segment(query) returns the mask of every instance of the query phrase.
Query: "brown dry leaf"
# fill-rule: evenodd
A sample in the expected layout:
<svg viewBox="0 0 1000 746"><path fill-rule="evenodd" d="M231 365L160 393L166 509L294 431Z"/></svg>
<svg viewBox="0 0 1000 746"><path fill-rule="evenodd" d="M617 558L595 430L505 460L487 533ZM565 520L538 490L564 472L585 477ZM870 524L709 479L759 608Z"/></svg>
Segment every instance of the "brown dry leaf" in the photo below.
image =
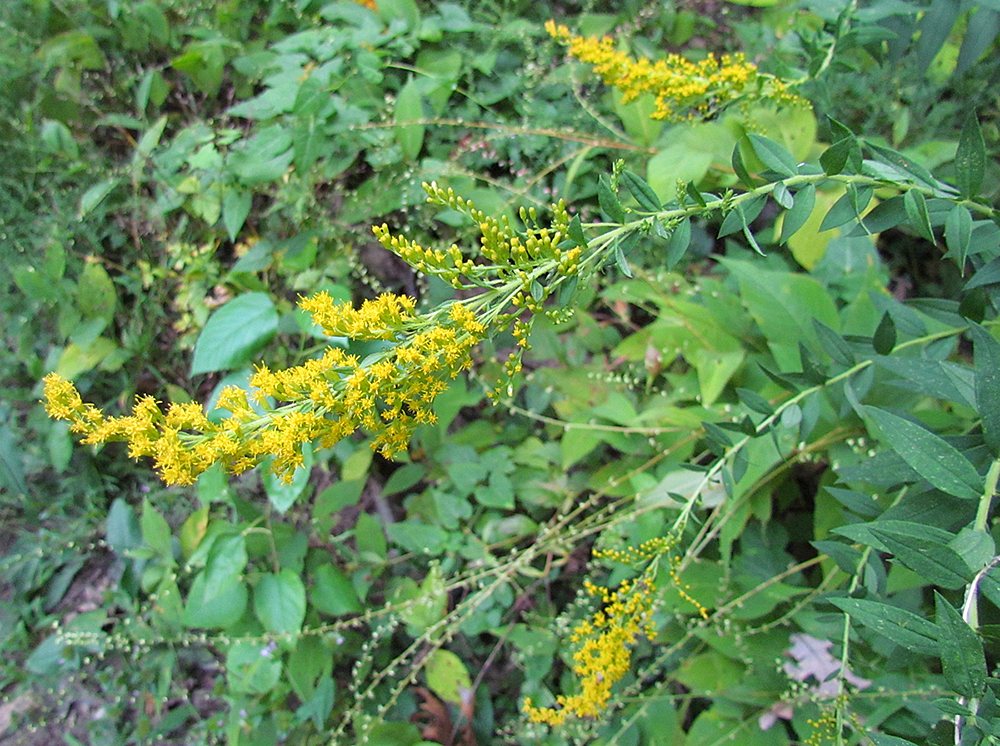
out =
<svg viewBox="0 0 1000 746"><path fill-rule="evenodd" d="M478 746L471 724L474 708L471 698L463 697L462 710L464 725L457 733L446 705L426 688L416 686L415 691L423 700L418 711L411 716L410 721L419 725L423 739L447 746ZM454 739L457 734L458 740Z"/></svg>

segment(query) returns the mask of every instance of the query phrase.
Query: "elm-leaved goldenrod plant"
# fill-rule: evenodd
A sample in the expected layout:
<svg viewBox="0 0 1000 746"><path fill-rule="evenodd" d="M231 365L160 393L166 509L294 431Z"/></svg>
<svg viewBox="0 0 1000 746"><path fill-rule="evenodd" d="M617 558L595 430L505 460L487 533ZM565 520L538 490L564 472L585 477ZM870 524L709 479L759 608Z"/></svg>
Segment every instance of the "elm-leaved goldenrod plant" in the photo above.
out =
<svg viewBox="0 0 1000 746"><path fill-rule="evenodd" d="M122 417L88 404L66 374L44 377L44 407L85 443L125 442L130 457L150 458L166 484L191 485L213 465L232 475L266 466L294 488L269 482L267 510L211 494L216 473L198 483L200 507L185 517L179 543L150 498L137 514L121 497L108 520L108 543L129 565L142 624L117 637L139 654L157 645L169 651L166 680L187 644L218 645L229 708L225 738L240 744L269 728L275 743L303 733L321 743L471 743L506 732L510 743L716 743L737 737L768 744L866 738L874 728L901 741L949 716L957 744L1000 732L1000 714L980 635L980 600L1000 606L993 505L1000 474L1000 352L996 271L1000 250L984 131L974 113L951 136L956 156L938 175L882 132L868 140L831 118L817 141L806 78L838 70L834 57L863 48L859 69L891 56L881 34L852 33L853 0L837 16L795 26L802 52L773 69L810 71L795 84L766 73L741 55L635 59L613 38L585 38L550 20L545 31L627 101L651 96L655 119L683 125L649 137L656 165L614 125L614 141L546 128L537 173L526 149L485 179L528 201L561 193L577 203L491 214L433 179L467 189L473 178L441 155L487 157L480 130L511 135L512 126L437 119L473 132L448 142L422 139L457 89L473 103L501 55L494 44L475 63L437 43L377 70L379 56L482 32L458 4L370 3L328 5L292 46L269 48L281 70L259 98L238 105L254 133L187 133L200 150L181 159L181 137L166 162L185 161L170 192L194 218L223 226L235 243L262 182L275 203L312 204L320 180L349 193L342 171L371 148L369 194L420 173L428 198L475 245L431 245L433 231L397 233L375 215L374 237L387 251L456 291L451 299L425 309L412 296L386 292L355 307L321 291L298 299L330 344L309 360L283 370L258 363L246 387L223 387L215 410L140 396ZM890 276L874 237L891 229L929 255L941 248L959 265L938 289L962 287L962 296L919 304L885 290ZM489 398L524 418L488 426L459 417L424 431L422 454L402 469L372 460L359 435L381 456L403 460L414 433L450 407L484 398L462 390L443 408L439 397L477 363L476 348L490 340L503 358L483 364ZM550 354L516 386L533 324L542 317L564 322L576 291L594 291L594 315L544 331ZM752 118L761 103L775 116L767 136L722 122L690 126L736 105ZM310 445L333 448L320 490L295 492ZM337 94L341 72L384 88L367 110ZM52 643L105 645L107 618L88 619ZM698 176L656 173L676 151L706 161ZM794 629L825 654L801 650L794 676L786 662ZM327 137L357 144L341 163L322 160ZM29 668L62 665L62 648L29 659ZM711 134L713 152L696 152L682 140ZM547 112L572 104L564 89L544 100ZM852 667L879 681L860 697ZM88 333L104 307L82 304ZM706 251L693 269L681 263L693 245ZM326 269L288 287L316 288ZM374 343L362 358L343 339ZM293 218L258 235L287 235ZM119 186L80 201L92 209ZM925 701L901 718L908 695ZM611 148L630 160L600 161ZM642 31L645 15L619 28ZM541 89L566 84L556 71Z"/></svg>

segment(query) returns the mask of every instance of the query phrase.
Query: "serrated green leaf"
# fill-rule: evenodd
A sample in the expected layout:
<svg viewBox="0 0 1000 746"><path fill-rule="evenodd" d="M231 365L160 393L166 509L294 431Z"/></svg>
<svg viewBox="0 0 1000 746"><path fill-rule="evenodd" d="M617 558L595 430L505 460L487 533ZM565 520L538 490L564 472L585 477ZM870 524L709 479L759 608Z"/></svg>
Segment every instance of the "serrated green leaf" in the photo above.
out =
<svg viewBox="0 0 1000 746"><path fill-rule="evenodd" d="M970 329L974 347L974 374L977 411L981 418L985 443L994 457L1000 457L1000 343L982 326L972 323Z"/></svg>
<svg viewBox="0 0 1000 746"><path fill-rule="evenodd" d="M691 223L690 218L684 218L674 229L669 238L666 251L667 269L671 271L685 253L690 243L691 233Z"/></svg>
<svg viewBox="0 0 1000 746"><path fill-rule="evenodd" d="M615 192L611 185L610 179L606 174L602 174L598 182L598 198L601 209L609 218L612 222L621 223L625 223L625 213L618 196Z"/></svg>
<svg viewBox="0 0 1000 746"><path fill-rule="evenodd" d="M645 180L628 170L624 170L621 175L622 180L629 191L643 210L654 212L662 210L662 205L657 195Z"/></svg>
<svg viewBox="0 0 1000 746"><path fill-rule="evenodd" d="M278 331L278 314L273 302L267 294L260 292L251 292L236 297L215 311L209 319L198 338L192 362L191 375L236 368L248 362Z"/></svg>
<svg viewBox="0 0 1000 746"><path fill-rule="evenodd" d="M749 133L748 137L756 155L767 168L784 177L790 177L798 174L798 168L793 156L779 144L768 138L754 133Z"/></svg>
<svg viewBox="0 0 1000 746"><path fill-rule="evenodd" d="M909 611L883 603L866 599L844 598L830 598L830 603L850 615L852 619L884 636L893 642L910 651L927 655L937 655L939 650L938 638L939 632L937 625Z"/></svg>
<svg viewBox="0 0 1000 746"><path fill-rule="evenodd" d="M966 457L939 436L911 421L872 406L864 406L864 412L881 429L883 439L909 466L934 487L959 498L978 499L983 492L983 480Z"/></svg>
<svg viewBox="0 0 1000 746"><path fill-rule="evenodd" d="M982 184L985 172L986 156L985 143L975 111L971 111L967 117L959 141L954 163L956 174L956 183L963 198L968 199L977 196Z"/></svg>
<svg viewBox="0 0 1000 746"><path fill-rule="evenodd" d="M950 687L961 696L972 698L980 696L985 690L987 675L986 662L982 643L978 636L958 611L939 594L935 591L936 621L941 633L939 639L943 674Z"/></svg>

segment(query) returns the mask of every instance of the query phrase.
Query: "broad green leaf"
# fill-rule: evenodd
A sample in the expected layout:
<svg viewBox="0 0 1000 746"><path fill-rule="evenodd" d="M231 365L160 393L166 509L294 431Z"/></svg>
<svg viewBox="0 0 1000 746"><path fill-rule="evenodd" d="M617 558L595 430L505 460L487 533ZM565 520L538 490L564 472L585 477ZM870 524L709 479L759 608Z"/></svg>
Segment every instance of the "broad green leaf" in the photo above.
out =
<svg viewBox="0 0 1000 746"><path fill-rule="evenodd" d="M865 406L864 411L882 432L882 438L909 466L934 487L957 497L977 500L983 492L983 480L965 456L939 436L911 421L872 406Z"/></svg>
<svg viewBox="0 0 1000 746"><path fill-rule="evenodd" d="M772 196L779 205L786 210L791 209L794 205L794 197L790 191L783 182L776 182L772 191Z"/></svg>
<svg viewBox="0 0 1000 746"><path fill-rule="evenodd" d="M103 266L97 261L87 261L78 281L76 299L77 304L85 319L101 319L105 321L110 321L114 315L117 298L115 287L113 282Z"/></svg>
<svg viewBox="0 0 1000 746"><path fill-rule="evenodd" d="M978 697L985 691L987 675L986 662L982 643L978 636L955 608L939 594L935 591L936 621L941 633L939 639L943 674L948 684L955 692L964 697Z"/></svg>
<svg viewBox="0 0 1000 746"><path fill-rule="evenodd" d="M105 525L105 534L107 543L116 554L122 555L126 552L138 546L142 540L140 522L133 508L126 503L122 498L116 498L109 509Z"/></svg>
<svg viewBox="0 0 1000 746"><path fill-rule="evenodd" d="M425 671L429 687L443 700L460 706L464 703L471 701L472 693L472 682L469 672L462 661L457 655L450 651L438 648L426 659Z"/></svg>
<svg viewBox="0 0 1000 746"><path fill-rule="evenodd" d="M752 221L758 217L766 203L766 195L760 195L745 202L737 202L729 213L725 217L717 235L723 237L747 229Z"/></svg>
<svg viewBox="0 0 1000 746"><path fill-rule="evenodd" d="M859 147L857 141L852 135L838 140L828 147L820 156L820 163L827 175L837 175L843 171L853 150Z"/></svg>
<svg viewBox="0 0 1000 746"><path fill-rule="evenodd" d="M953 534L938 528L917 523L897 521L885 521L872 523L868 529L897 560L929 582L944 588L955 589L964 586L970 579L970 573L966 562L948 545L954 538Z"/></svg>
<svg viewBox="0 0 1000 746"><path fill-rule="evenodd" d="M977 196L982 185L985 172L986 156L984 140L975 111L970 111L966 119L960 138L954 162L956 174L956 181L962 197L967 199Z"/></svg>
<svg viewBox="0 0 1000 746"><path fill-rule="evenodd" d="M973 323L970 328L974 346L975 365L974 369L976 407L982 422L985 443L994 457L1000 457L1000 343L984 327Z"/></svg>
<svg viewBox="0 0 1000 746"><path fill-rule="evenodd" d="M28 488L25 478L22 453L23 444L20 440L6 423L1 423L0 428L0 484L11 498L22 499L27 496Z"/></svg>
<svg viewBox="0 0 1000 746"><path fill-rule="evenodd" d="M312 696L296 710L296 717L301 720L311 719L317 732L322 731L325 723L331 712L335 701L336 688L330 675L326 674L321 677Z"/></svg>
<svg viewBox="0 0 1000 746"><path fill-rule="evenodd" d="M422 102L424 86L418 79L411 77L399 92L397 96L395 110L395 118L397 122L419 121L424 119L423 106ZM405 157L409 160L416 160L422 148L425 131L425 126L420 123L396 127L396 139L402 150Z"/></svg>
<svg viewBox="0 0 1000 746"><path fill-rule="evenodd" d="M913 652L928 655L937 655L939 651L938 639L940 632L937 625L909 611L874 600L850 598L829 598L829 602L851 616L853 620L875 631L904 648Z"/></svg>
<svg viewBox="0 0 1000 746"><path fill-rule="evenodd" d="M626 170L621 173L622 180L629 191L636 200L641 208L646 211L653 212L662 210L662 205L656 194L646 181L641 178L630 171Z"/></svg>
<svg viewBox="0 0 1000 746"><path fill-rule="evenodd" d="M754 133L748 133L748 137L755 153L768 169L784 177L798 175L798 168L793 156L779 144L770 139Z"/></svg>
<svg viewBox="0 0 1000 746"><path fill-rule="evenodd" d="M618 196L613 189L609 178L606 174L602 174L599 179L598 184L598 197L601 210L608 216L611 221L618 223L625 223L625 213Z"/></svg>
<svg viewBox="0 0 1000 746"><path fill-rule="evenodd" d="M172 561L172 536L169 526L163 517L152 505L148 499L144 499L141 520L141 528L143 539L148 546L163 560Z"/></svg>
<svg viewBox="0 0 1000 746"><path fill-rule="evenodd" d="M354 587L343 571L329 564L323 564L314 573L315 582L309 593L309 601L315 608L324 613L337 616L359 612L363 608Z"/></svg>
<svg viewBox="0 0 1000 746"><path fill-rule="evenodd" d="M269 632L294 635L300 632L304 619L306 607L305 589L299 576L292 569L285 568L275 574L266 574L261 577L254 589L254 606L257 617Z"/></svg>
<svg viewBox="0 0 1000 746"><path fill-rule="evenodd" d="M209 629L229 627L242 617L246 608L249 595L245 583L235 581L216 592L211 592L209 588L210 583L208 570L202 570L195 578L187 595L183 617L184 626Z"/></svg>
<svg viewBox="0 0 1000 746"><path fill-rule="evenodd" d="M182 525L180 533L180 544L182 555L185 559L189 559L205 537L208 525L209 505L207 501L201 508L191 513Z"/></svg>
<svg viewBox="0 0 1000 746"><path fill-rule="evenodd" d="M231 241L235 241L249 214L252 203L252 193L234 188L228 188L224 194L222 206L222 216L224 225Z"/></svg>
<svg viewBox="0 0 1000 746"><path fill-rule="evenodd" d="M569 237L579 248L586 248L588 243L582 227L582 223L578 214L572 218L567 229Z"/></svg>
<svg viewBox="0 0 1000 746"><path fill-rule="evenodd" d="M236 297L215 311L209 319L196 342L191 369L191 375L236 368L248 362L278 331L278 314L270 297L263 292L251 292Z"/></svg>
<svg viewBox="0 0 1000 746"><path fill-rule="evenodd" d="M929 8L924 15L920 23L920 34L917 44L917 63L920 71L925 72L946 41L958 17L961 7L961 3L957 3L952 0L932 0Z"/></svg>
<svg viewBox="0 0 1000 746"><path fill-rule="evenodd" d="M275 643L248 639L235 641L226 653L226 666L230 690L236 693L255 694L266 694L276 687L281 678L282 666L281 654L276 648Z"/></svg>

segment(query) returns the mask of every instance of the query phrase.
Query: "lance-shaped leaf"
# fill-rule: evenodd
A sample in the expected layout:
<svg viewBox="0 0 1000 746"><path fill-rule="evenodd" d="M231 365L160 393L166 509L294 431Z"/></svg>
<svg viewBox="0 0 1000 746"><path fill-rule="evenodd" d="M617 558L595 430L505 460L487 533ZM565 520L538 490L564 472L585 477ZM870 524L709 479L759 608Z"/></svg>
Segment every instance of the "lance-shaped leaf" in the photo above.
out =
<svg viewBox="0 0 1000 746"><path fill-rule="evenodd" d="M979 499L983 489L983 479L965 456L939 436L911 421L872 406L864 406L865 413L881 430L883 440L912 468L924 479L937 489L960 498Z"/></svg>
<svg viewBox="0 0 1000 746"><path fill-rule="evenodd" d="M635 174L627 170L622 172L622 180L629 191L643 210L654 212L658 211L662 209L662 205L658 197L648 183Z"/></svg>
<svg viewBox="0 0 1000 746"><path fill-rule="evenodd" d="M873 600L849 598L829 598L830 603L839 608L863 626L870 628L902 647L913 652L937 656L939 650L938 638L939 630L937 625L909 611Z"/></svg>
<svg viewBox="0 0 1000 746"><path fill-rule="evenodd" d="M968 198L975 197L979 192L985 173L986 154L984 139L975 112L970 112L965 122L954 161L957 185L963 197Z"/></svg>
<svg viewBox="0 0 1000 746"><path fill-rule="evenodd" d="M869 531L895 556L896 560L929 582L944 588L955 589L962 587L972 578L967 562L948 544L955 538L953 534L942 529L913 522L886 521L882 526L878 521L870 525Z"/></svg>
<svg viewBox="0 0 1000 746"><path fill-rule="evenodd" d="M609 176L602 174L598 183L598 197L600 206L602 210L613 222L620 223L625 223L625 213L618 196L611 184Z"/></svg>
<svg viewBox="0 0 1000 746"><path fill-rule="evenodd" d="M985 689L987 674L983 646L978 636L953 606L935 591L936 611L936 620L941 633L939 638L942 669L946 680L951 688L960 695L966 697L978 697Z"/></svg>
<svg viewBox="0 0 1000 746"><path fill-rule="evenodd" d="M971 334L974 342L976 407L982 420L984 439L988 448L995 457L1000 457L1000 343L984 328L977 324L971 324Z"/></svg>

